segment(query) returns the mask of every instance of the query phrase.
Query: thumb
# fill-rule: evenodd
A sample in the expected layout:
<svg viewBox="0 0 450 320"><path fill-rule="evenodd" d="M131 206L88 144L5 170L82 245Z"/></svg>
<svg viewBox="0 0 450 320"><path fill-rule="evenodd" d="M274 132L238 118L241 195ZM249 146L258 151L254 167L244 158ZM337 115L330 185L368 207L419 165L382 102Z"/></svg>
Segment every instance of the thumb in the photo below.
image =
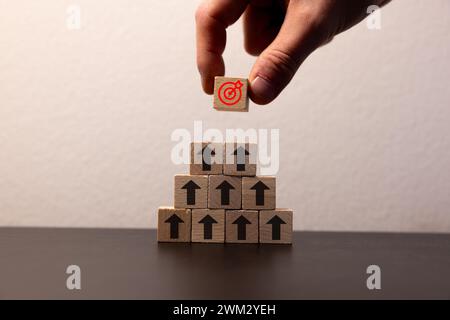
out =
<svg viewBox="0 0 450 320"><path fill-rule="evenodd" d="M269 103L275 99L287 85L293 77L301 64L307 57L307 56L319 46L321 37L318 36L317 28L313 18L308 14L304 12L293 12L294 8L288 8L284 22L277 36L274 40L261 54L256 61L249 75L250 89L250 97L253 102L263 105Z"/></svg>

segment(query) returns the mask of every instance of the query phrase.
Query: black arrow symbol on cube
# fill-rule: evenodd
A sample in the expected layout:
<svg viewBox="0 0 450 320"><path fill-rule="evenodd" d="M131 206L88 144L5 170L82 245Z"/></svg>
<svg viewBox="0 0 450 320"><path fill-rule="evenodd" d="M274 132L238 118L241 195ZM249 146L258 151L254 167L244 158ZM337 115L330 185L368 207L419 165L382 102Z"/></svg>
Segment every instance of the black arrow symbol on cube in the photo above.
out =
<svg viewBox="0 0 450 320"><path fill-rule="evenodd" d="M267 223L272 225L272 240L280 240L280 234L281 224L287 224L278 216L276 215L270 219Z"/></svg>
<svg viewBox="0 0 450 320"><path fill-rule="evenodd" d="M186 189L186 199L187 205L195 205L196 193L196 189L202 189L192 180L191 180L185 184L182 188L182 189Z"/></svg>
<svg viewBox="0 0 450 320"><path fill-rule="evenodd" d="M270 188L265 185L262 181L259 181L249 189L257 191L256 192L256 205L264 205L264 196L265 190L269 190Z"/></svg>
<svg viewBox="0 0 450 320"><path fill-rule="evenodd" d="M237 237L238 240L246 240L246 226L247 224L251 224L251 222L242 215L236 219L236 220L232 223L237 225L238 236Z"/></svg>
<svg viewBox="0 0 450 320"><path fill-rule="evenodd" d="M238 147L233 153L236 157L236 170L239 171L245 171L245 156L249 155L250 154L249 151L242 147Z"/></svg>
<svg viewBox="0 0 450 320"><path fill-rule="evenodd" d="M211 165L212 161L211 156L215 156L215 151L213 148L212 150L207 146L203 148L201 152L202 158L202 171L211 171Z"/></svg>
<svg viewBox="0 0 450 320"><path fill-rule="evenodd" d="M224 180L220 185L215 188L221 190L221 205L229 205L230 199L230 190L235 189L228 181Z"/></svg>
<svg viewBox="0 0 450 320"><path fill-rule="evenodd" d="M212 225L218 222L209 215L207 215L198 222L204 225L204 239L212 239Z"/></svg>
<svg viewBox="0 0 450 320"><path fill-rule="evenodd" d="M175 214L172 214L166 221L165 219L165 223L170 223L170 238L173 239L177 239L179 236L179 223L184 223L184 221L179 217Z"/></svg>

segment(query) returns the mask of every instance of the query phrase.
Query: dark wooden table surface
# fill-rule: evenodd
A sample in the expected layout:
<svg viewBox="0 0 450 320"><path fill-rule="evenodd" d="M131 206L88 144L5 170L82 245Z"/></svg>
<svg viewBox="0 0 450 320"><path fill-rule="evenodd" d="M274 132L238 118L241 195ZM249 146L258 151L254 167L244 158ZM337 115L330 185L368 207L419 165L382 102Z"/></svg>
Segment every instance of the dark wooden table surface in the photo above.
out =
<svg viewBox="0 0 450 320"><path fill-rule="evenodd" d="M427 298L450 299L450 235L305 232L295 232L293 246L263 245L161 244L156 243L156 231L150 230L84 229L8 228L0 228L0 299L35 298L44 299L49 298L72 299L89 298L160 299L303 299L356 298L360 299ZM66 289L66 269L68 265L78 265L81 269L81 291ZM381 290L368 290L366 286L366 267L373 264L381 267Z"/></svg>

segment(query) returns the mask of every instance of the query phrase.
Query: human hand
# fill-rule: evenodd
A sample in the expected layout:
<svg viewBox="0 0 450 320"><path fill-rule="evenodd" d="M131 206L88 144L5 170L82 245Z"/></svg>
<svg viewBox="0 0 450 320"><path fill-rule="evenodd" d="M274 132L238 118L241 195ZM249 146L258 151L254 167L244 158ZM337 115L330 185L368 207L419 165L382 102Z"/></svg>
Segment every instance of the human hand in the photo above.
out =
<svg viewBox="0 0 450 320"><path fill-rule="evenodd" d="M197 10L196 14L197 36L197 64L201 76L203 90L209 94L213 94L214 77L224 75L225 67L222 56L226 43L226 28L234 23L243 15L244 31L244 47L247 52L258 57L248 77L250 84L250 97L256 104L266 104L274 100L287 85L295 74L302 63L314 50L332 40L334 36L348 29L365 18L367 14L367 8L371 5L382 6L391 0L204 0Z"/></svg>

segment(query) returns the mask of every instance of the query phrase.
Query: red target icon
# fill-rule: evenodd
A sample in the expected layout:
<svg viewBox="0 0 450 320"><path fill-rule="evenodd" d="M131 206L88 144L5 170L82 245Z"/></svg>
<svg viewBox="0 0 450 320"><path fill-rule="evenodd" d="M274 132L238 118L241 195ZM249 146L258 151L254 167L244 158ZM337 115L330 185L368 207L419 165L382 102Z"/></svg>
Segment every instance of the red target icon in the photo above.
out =
<svg viewBox="0 0 450 320"><path fill-rule="evenodd" d="M242 96L242 89L243 83L239 80L235 81L237 82L231 82L231 81L223 83L220 87L217 94L219 99L224 105L231 106L237 104L240 100Z"/></svg>

